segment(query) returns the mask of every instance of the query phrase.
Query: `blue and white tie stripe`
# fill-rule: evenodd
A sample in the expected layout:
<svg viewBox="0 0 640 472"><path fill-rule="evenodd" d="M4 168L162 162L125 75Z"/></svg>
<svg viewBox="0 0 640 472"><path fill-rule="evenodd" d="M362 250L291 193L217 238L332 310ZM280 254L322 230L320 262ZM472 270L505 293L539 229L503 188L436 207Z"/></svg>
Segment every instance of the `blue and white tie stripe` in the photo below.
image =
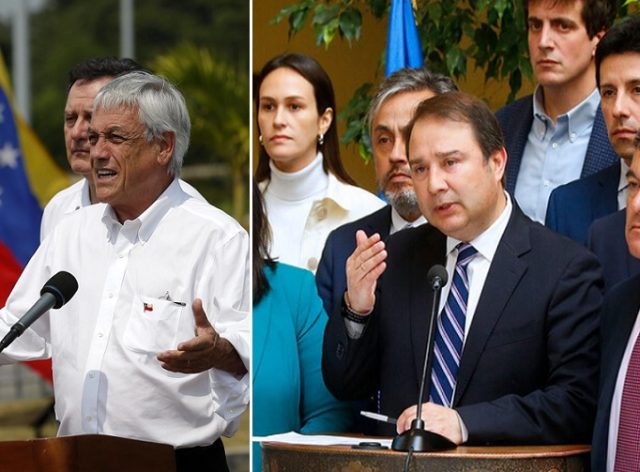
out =
<svg viewBox="0 0 640 472"><path fill-rule="evenodd" d="M467 266L476 254L478 250L466 243L459 243L458 248L458 256L455 268L455 272L446 304L438 320L431 377L430 401L442 405L451 407L463 345L469 285L467 273Z"/></svg>

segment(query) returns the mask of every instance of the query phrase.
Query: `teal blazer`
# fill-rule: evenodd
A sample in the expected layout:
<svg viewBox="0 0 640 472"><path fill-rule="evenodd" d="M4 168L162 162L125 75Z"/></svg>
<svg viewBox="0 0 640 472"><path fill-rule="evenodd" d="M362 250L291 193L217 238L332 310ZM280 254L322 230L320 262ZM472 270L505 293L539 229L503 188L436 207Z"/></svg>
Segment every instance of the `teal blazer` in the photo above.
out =
<svg viewBox="0 0 640 472"><path fill-rule="evenodd" d="M253 405L252 414L253 436L259 436L294 431L304 433L321 433L346 431L350 426L352 415L348 402L338 402L329 392L322 379L321 362L323 334L328 319L317 291L312 272L277 262L275 270L265 267L265 273L271 289L253 308L253 372L252 385ZM260 471L261 459L259 443L253 443L253 472Z"/></svg>

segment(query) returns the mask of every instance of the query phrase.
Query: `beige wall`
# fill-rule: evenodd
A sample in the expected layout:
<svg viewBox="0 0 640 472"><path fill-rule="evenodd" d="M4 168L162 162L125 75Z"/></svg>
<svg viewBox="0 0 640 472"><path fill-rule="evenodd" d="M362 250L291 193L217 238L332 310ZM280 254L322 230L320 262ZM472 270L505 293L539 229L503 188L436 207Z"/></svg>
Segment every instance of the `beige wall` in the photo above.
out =
<svg viewBox="0 0 640 472"><path fill-rule="evenodd" d="M335 39L328 50L315 45L312 28L308 26L300 33L288 41L287 29L288 25L286 20L277 25L271 25L270 20L285 6L292 4L295 0L253 1L253 69L256 73L271 58L283 52L299 52L309 54L318 60L327 71L333 82L336 94L338 112L343 109L355 90L364 82L372 82L377 85L384 76L380 61L386 44L387 24L386 20L379 21L369 15L365 16L360 41L353 42L351 46L345 41L339 38ZM472 70L467 81L460 81L458 85L462 90L485 98L494 109L504 104L506 97L505 87L495 82L484 84L483 76ZM342 157L348 171L360 185L373 191L375 184L373 165L363 163L354 146L342 147ZM344 133L344 124L339 122L339 134ZM528 85L523 92L529 92L532 86ZM257 150L257 143L254 143L254 156Z"/></svg>

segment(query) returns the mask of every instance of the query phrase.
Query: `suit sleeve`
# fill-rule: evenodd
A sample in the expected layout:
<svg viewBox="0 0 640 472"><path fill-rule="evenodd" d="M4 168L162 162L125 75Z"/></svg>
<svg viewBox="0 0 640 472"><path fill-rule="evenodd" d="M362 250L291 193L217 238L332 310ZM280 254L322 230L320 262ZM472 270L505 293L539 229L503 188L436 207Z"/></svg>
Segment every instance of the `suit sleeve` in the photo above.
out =
<svg viewBox="0 0 640 472"><path fill-rule="evenodd" d="M599 350L598 327L598 313L601 303L601 285L599 264L587 251L579 251L565 266L551 295L545 318L546 352L546 381L543 387L522 395L510 394L489 401L463 406L456 408L469 431L469 444L514 443L565 443L590 442L596 406Z"/></svg>
<svg viewBox="0 0 640 472"><path fill-rule="evenodd" d="M321 365L321 342L327 318L321 302L316 293L316 288L313 280L313 276L309 273L303 278L300 303L300 313L296 322L297 341L300 360L300 374L302 391L301 399L302 433L314 433L347 431L351 424L352 415L348 403L336 400L327 389L322 378Z"/></svg>
<svg viewBox="0 0 640 472"><path fill-rule="evenodd" d="M337 305L329 318L324 336L322 365L324 378L328 388L337 398L344 400L356 400L368 397L377 390L379 382L379 365L380 349L378 345L378 330L376 310L371 314L367 325L360 339L351 339L348 335L342 315L342 305Z"/></svg>

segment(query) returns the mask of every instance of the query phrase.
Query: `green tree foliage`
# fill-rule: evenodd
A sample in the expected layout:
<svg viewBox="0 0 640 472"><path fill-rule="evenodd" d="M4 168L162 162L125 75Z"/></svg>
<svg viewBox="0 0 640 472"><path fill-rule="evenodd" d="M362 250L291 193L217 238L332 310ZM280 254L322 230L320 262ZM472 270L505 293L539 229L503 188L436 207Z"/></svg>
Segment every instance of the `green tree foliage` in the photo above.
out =
<svg viewBox="0 0 640 472"><path fill-rule="evenodd" d="M249 96L248 73L246 69L238 70L216 57L210 49L201 47L185 42L154 59L150 66L157 72L177 84L185 96L192 120L192 140L200 143L200 148L211 162L222 161L230 166L232 178L233 216L240 221L246 213L247 176L249 152Z"/></svg>
<svg viewBox="0 0 640 472"><path fill-rule="evenodd" d="M466 76L469 67L479 68L484 71L485 80L507 81L509 85L508 102L513 100L522 86L523 78L532 79L532 69L529 61L526 26L522 0L463 0L453 1L431 0L418 0L414 2L417 26L426 63L433 70L458 79ZM313 27L317 45L327 48L337 36L349 42L360 39L363 13L368 12L379 19L388 17L391 0L328 0L321 2L303 0L282 9L272 21L276 23L288 19L289 37L309 26ZM363 118L371 97L372 84L368 83L358 89L339 117L347 122L347 130L342 139L343 144L357 143L359 152L365 160L370 159L368 138ZM623 0L620 11L622 16L626 15L631 4L638 5L638 0Z"/></svg>

